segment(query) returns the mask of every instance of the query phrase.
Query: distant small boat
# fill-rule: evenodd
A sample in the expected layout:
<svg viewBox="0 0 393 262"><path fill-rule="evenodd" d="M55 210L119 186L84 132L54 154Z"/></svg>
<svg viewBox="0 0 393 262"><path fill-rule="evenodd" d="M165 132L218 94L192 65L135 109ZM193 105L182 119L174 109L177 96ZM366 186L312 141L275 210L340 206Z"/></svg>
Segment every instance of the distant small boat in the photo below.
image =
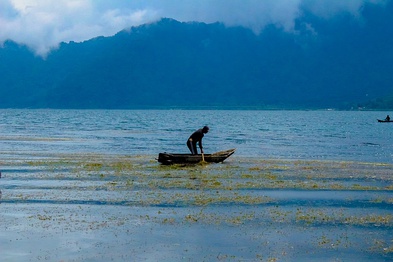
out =
<svg viewBox="0 0 393 262"><path fill-rule="evenodd" d="M198 163L202 161L202 155L200 154L195 155L191 154L177 154L169 153L163 152L165 153L159 153L159 155L157 161L165 165L178 164L194 164ZM205 162L213 163L217 163L222 162L234 153L236 149L228 149L230 150L221 151L211 154L204 154L204 158Z"/></svg>
<svg viewBox="0 0 393 262"><path fill-rule="evenodd" d="M378 119L377 118L378 122L385 123L392 123L393 121L393 120L382 120Z"/></svg>

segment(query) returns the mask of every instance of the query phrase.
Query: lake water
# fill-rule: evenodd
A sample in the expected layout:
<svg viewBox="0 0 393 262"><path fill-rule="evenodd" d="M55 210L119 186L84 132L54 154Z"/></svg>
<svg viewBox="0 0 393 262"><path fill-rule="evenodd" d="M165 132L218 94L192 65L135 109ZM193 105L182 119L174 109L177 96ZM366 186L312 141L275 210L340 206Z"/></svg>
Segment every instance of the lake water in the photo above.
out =
<svg viewBox="0 0 393 262"><path fill-rule="evenodd" d="M241 156L274 159L352 160L359 161L393 163L393 123L378 123L376 118L384 118L388 112L338 111L252 111L230 110L68 110L0 110L0 148L4 157L8 154L43 154L84 152L93 153L140 155L155 155L161 152L187 153L186 140L192 132L205 125L210 126L210 131L204 138L205 153L210 153L231 148L237 148L236 155Z"/></svg>
<svg viewBox="0 0 393 262"><path fill-rule="evenodd" d="M173 110L0 110L0 261L248 261L393 261L393 175L393 124L377 122L376 118L383 118L389 112L298 111ZM159 152L187 152L186 141L190 133L205 125L210 126L210 131L203 140L206 153L237 147L237 152L222 164L200 164L188 166L163 166L154 161Z"/></svg>

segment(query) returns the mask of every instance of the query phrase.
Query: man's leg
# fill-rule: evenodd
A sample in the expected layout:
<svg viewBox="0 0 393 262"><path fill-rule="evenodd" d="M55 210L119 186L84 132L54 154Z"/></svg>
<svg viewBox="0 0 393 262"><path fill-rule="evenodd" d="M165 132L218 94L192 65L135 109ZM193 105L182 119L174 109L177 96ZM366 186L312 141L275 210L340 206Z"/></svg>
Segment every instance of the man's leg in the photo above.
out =
<svg viewBox="0 0 393 262"><path fill-rule="evenodd" d="M195 154L195 147L193 147L193 143L189 140L187 140L187 146L189 149L191 153L191 154Z"/></svg>
<svg viewBox="0 0 393 262"><path fill-rule="evenodd" d="M194 155L198 154L197 147L197 146L196 142L192 142L192 146L193 154L196 154Z"/></svg>

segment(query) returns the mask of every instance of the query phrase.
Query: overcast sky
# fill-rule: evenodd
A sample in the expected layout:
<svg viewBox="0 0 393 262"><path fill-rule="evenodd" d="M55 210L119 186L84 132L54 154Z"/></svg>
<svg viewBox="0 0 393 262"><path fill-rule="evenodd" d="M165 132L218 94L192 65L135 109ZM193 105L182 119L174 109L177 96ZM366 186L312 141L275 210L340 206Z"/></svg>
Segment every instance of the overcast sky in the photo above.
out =
<svg viewBox="0 0 393 262"><path fill-rule="evenodd" d="M355 17L361 19L359 11L365 2L372 2L376 4L384 4L387 0L0 0L0 44L9 39L28 46L38 55L44 55L52 49L57 47L60 42L74 41L78 42L90 39L97 36L110 36L121 30L142 24L156 21L163 17L172 18L181 21L197 21L209 23L219 21L228 26L241 25L251 28L256 33L260 32L266 24L274 23L288 31L292 30L295 18L301 15L300 7L305 6L317 15L328 19L342 12L349 12Z"/></svg>

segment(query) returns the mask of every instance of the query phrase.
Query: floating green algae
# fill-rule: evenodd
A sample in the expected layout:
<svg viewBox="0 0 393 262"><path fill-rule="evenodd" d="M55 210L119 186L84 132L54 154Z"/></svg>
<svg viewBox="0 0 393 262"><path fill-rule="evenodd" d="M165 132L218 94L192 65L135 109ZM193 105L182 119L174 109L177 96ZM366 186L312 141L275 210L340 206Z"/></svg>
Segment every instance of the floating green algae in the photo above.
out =
<svg viewBox="0 0 393 262"><path fill-rule="evenodd" d="M391 172L393 166L388 164L305 160L268 160L235 158L221 164L163 166L157 163L152 156L136 156L88 154L62 155L2 160L3 177L0 181L2 196L1 203L3 208L19 212L16 218L7 218L4 212L2 219L14 224L3 229L7 232L23 231L15 228L21 228L27 232L46 231L51 230L61 237L80 231L85 234L116 231L114 236L123 235L123 242L140 228L144 229L144 234L160 239L151 228L166 230L167 237L174 235L179 238L174 245L181 241L180 232L186 230L212 230L223 235L218 241L225 242L230 235L233 239L245 237L249 243L234 253L228 251L220 251L210 257L236 260L251 259L266 261L278 261L293 257L293 250L300 242L317 254L330 258L340 258L330 251L357 249L357 253L378 255L383 260L392 256L391 234L393 230L392 203L393 178ZM266 255L267 250L275 250L270 256ZM362 234L367 234L369 238L361 240Z"/></svg>

